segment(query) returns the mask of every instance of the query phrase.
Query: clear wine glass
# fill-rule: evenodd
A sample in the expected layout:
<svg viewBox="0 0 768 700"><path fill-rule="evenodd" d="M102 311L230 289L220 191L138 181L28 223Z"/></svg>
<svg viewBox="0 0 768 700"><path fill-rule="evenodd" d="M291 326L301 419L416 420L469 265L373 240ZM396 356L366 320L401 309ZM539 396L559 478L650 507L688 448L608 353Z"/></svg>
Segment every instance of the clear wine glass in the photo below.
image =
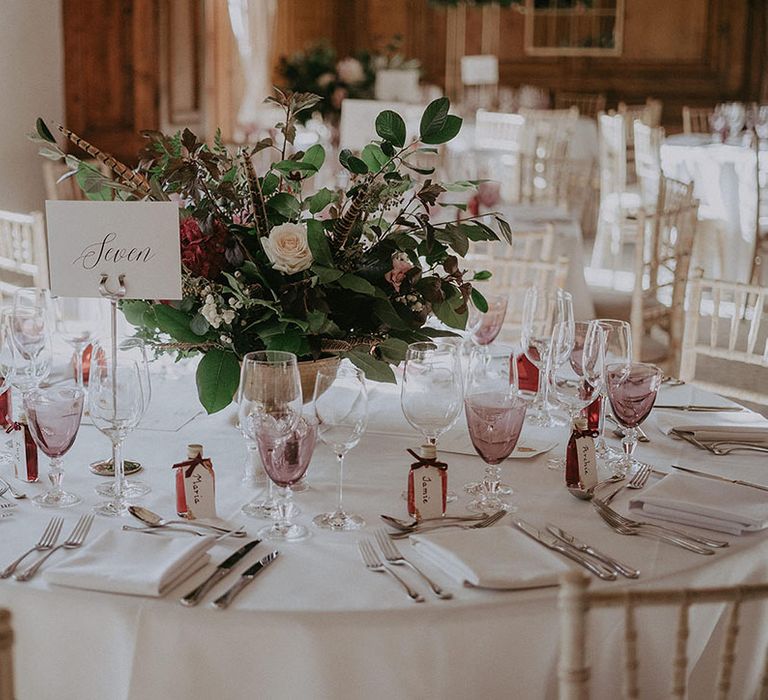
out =
<svg viewBox="0 0 768 700"><path fill-rule="evenodd" d="M368 414L368 403L367 390L364 373L351 365L343 364L336 368L320 369L316 377L313 401L315 415L318 421L318 435L321 441L332 449L337 458L339 467L339 481L338 504L336 510L318 515L312 520L317 527L338 531L356 530L366 524L361 516L348 513L343 509L343 487L344 459L349 450L358 444L367 426Z"/></svg>
<svg viewBox="0 0 768 700"><path fill-rule="evenodd" d="M152 395L149 361L145 344L140 338L127 338L118 345L118 362L133 362L137 366L144 398L139 421L143 418L150 404ZM121 485L123 497L127 500L135 500L151 492L151 487L144 481L126 478L124 473ZM117 481L113 480L95 487L96 493L107 498L116 498ZM106 356L106 350L94 342L91 357L91 367L103 361ZM95 461L91 466L100 466L114 473L114 466L111 459ZM138 462L123 458L124 470L127 465L138 465Z"/></svg>
<svg viewBox="0 0 768 700"><path fill-rule="evenodd" d="M86 348L96 339L95 328L99 319L84 315L80 306L81 300L60 298L56 296L53 300L53 307L57 333L66 343L72 347L75 371L75 380L78 386L84 389L83 368L83 354Z"/></svg>
<svg viewBox="0 0 768 700"><path fill-rule="evenodd" d="M262 528L258 533L260 537L280 541L293 542L305 539L309 536L309 530L304 526L291 522L292 509L291 502L293 492L292 487L303 477L307 470L316 445L318 429L318 423L315 417L302 416L295 429L287 436L275 436L268 430L261 431L257 438L257 445L261 459L267 474L274 484L282 490L277 503L278 519L270 526Z"/></svg>
<svg viewBox="0 0 768 700"><path fill-rule="evenodd" d="M624 432L622 443L624 450L624 458L613 463L617 473L625 474L636 463L632 456L637 444L637 428L652 411L663 376L662 371L656 366L644 363L633 362L629 363L607 364L605 374L608 395L614 415Z"/></svg>
<svg viewBox="0 0 768 700"><path fill-rule="evenodd" d="M527 404L517 393L514 368L516 364L510 361L511 352L490 354L477 347L471 356L464 405L469 434L475 449L486 464L485 475L478 488L473 489L476 498L466 506L470 511L490 513L502 510L515 511L516 507L509 504L500 489L500 464L513 452L522 431Z"/></svg>
<svg viewBox="0 0 768 700"><path fill-rule="evenodd" d="M124 471L124 463L122 451L125 439L138 425L146 409L147 398L142 374L147 370L134 360L122 360L118 355L117 359L109 357L102 363L91 367L88 386L88 403L90 417L97 428L109 438L112 444L112 462L114 466L114 488L111 500L98 504L95 509L98 514L113 517L127 513Z"/></svg>
<svg viewBox="0 0 768 700"><path fill-rule="evenodd" d="M469 307L468 329L473 343L480 346L487 346L497 338L503 326L507 311L508 303L508 294L486 294L485 298L488 305L487 311L481 312L472 302Z"/></svg>
<svg viewBox="0 0 768 700"><path fill-rule="evenodd" d="M597 320L589 322L576 322L574 326L575 333L571 351L566 362L554 367L550 375L551 389L558 402L566 408L572 426L582 412L599 397L603 384L603 365L606 332ZM564 469L565 459L560 457L548 460L548 467L555 469ZM553 344L568 344L558 337L568 331L562 324L553 335Z"/></svg>
<svg viewBox="0 0 768 700"><path fill-rule="evenodd" d="M69 507L80 503L82 499L77 495L64 491L61 487L63 476L62 458L68 451L74 442L81 422L85 394L81 388L57 385L44 389L32 389L23 395L23 404L32 437L39 449L50 458L48 473L50 487L48 491L33 498L32 502L41 507Z"/></svg>
<svg viewBox="0 0 768 700"><path fill-rule="evenodd" d="M561 364L567 359L572 346L574 322L572 298L571 294L561 289L550 292L531 286L525 293L521 334L522 347L526 357L539 369L539 385L536 400L533 405L537 412L532 416L532 423L546 428L557 425L565 425L564 421L553 415L550 410L549 397L550 383L547 378L553 366ZM558 354L554 357L550 357L554 329L558 328L562 324L563 331L559 336Z"/></svg>
<svg viewBox="0 0 768 700"><path fill-rule="evenodd" d="M16 341L17 335L13 329L19 325L19 319L13 308L0 310L0 324L5 329L2 340L3 344L0 350L0 370L6 378L12 389L16 389L22 393L38 387L41 383L47 379L51 371L53 355L50 334L44 331L42 337L41 345L35 342L36 348L32 354L28 344L26 353L22 351Z"/></svg>
<svg viewBox="0 0 768 700"><path fill-rule="evenodd" d="M246 354L243 358L238 396L239 419L240 429L246 440L256 443L261 432L266 430L274 437L287 436L295 429L302 414L302 391L296 356L292 353L266 350ZM267 497L253 500L241 507L244 513L254 518L274 519L279 515L278 504L273 494L273 483L270 479Z"/></svg>
<svg viewBox="0 0 768 700"><path fill-rule="evenodd" d="M605 356L603 365L604 369L608 364L629 364L633 358L631 326L628 322L615 319L597 319L605 333ZM604 376L602 384L599 409L599 436L596 442L595 449L597 457L610 461L623 456L608 445L605 438L606 428L606 416L610 408L607 392L607 383Z"/></svg>

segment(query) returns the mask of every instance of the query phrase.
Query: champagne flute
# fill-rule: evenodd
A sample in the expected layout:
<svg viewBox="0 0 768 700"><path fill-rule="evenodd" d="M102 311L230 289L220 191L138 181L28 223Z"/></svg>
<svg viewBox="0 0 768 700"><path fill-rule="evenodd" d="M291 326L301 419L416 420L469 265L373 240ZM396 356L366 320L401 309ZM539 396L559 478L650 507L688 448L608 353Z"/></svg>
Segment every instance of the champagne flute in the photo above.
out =
<svg viewBox="0 0 768 700"><path fill-rule="evenodd" d="M112 460L114 467L114 488L111 500L98 504L94 511L108 517L121 516L127 512L122 448L127 435L137 427L146 408L147 397L142 375L145 370L136 360L123 359L119 358L108 358L105 363L91 368L88 386L88 402L90 416L97 428L109 438L112 444Z"/></svg>
<svg viewBox="0 0 768 700"><path fill-rule="evenodd" d="M84 400L84 392L80 387L54 386L44 389L32 389L24 394L23 403L32 437L39 449L50 458L48 476L50 487L48 491L33 498L32 502L41 507L69 507L80 503L82 499L76 495L65 491L60 487L63 477L62 458L68 451L74 442L81 422Z"/></svg>
<svg viewBox="0 0 768 700"><path fill-rule="evenodd" d="M605 367L605 375L608 395L613 413L624 432L622 443L624 450L623 458L612 463L618 474L626 474L629 468L637 463L632 456L637 444L637 428L652 411L663 376L662 370L653 365L637 362L609 364Z"/></svg>
<svg viewBox="0 0 768 700"><path fill-rule="evenodd" d="M247 353L243 358L238 396L238 404L240 429L247 442L256 443L261 432L266 431L276 438L285 437L293 431L301 418L303 401L301 385L296 355L288 352L266 350ZM273 494L273 481L269 480L267 497L253 500L243 506L242 510L245 514L256 518L273 519L278 516L278 504Z"/></svg>
<svg viewBox="0 0 768 700"><path fill-rule="evenodd" d="M501 491L500 470L499 464L513 452L522 431L527 403L518 395L515 377L515 363L510 361L511 351L492 355L477 347L471 355L464 406L469 432L474 448L486 464L485 475L478 488L474 488L475 499L466 506L472 512L492 513L501 510L513 512L517 509L505 500ZM513 490L507 489L510 495Z"/></svg>
<svg viewBox="0 0 768 700"><path fill-rule="evenodd" d="M152 395L149 365L145 343L139 338L129 338L122 341L118 347L118 362L133 362L137 367L144 400L140 409L139 422L145 415L150 403ZM127 500L134 500L151 492L151 488L146 482L134 479L125 478L125 473L121 484L123 497ZM98 485L95 489L96 493L107 498L116 498L117 480ZM91 369L98 363L103 361L106 351L94 343L91 355ZM114 465L110 458L92 463L91 467L111 470L114 474ZM123 470L128 465L140 466L139 462L123 459Z"/></svg>
<svg viewBox="0 0 768 700"><path fill-rule="evenodd" d="M486 294L485 298L488 305L487 311L483 312L478 309L474 303L470 303L468 325L470 333L470 337L474 344L481 346L487 346L497 338L503 326L507 311L508 303L508 294Z"/></svg>
<svg viewBox="0 0 768 700"><path fill-rule="evenodd" d="M602 389L604 352L606 331L602 327L599 321L575 322L575 334L571 352L566 362L553 368L550 376L551 388L557 400L566 407L572 426L585 408L594 402ZM565 458L557 458L548 460L548 467L555 469L565 468ZM561 324L553 336L553 343L560 343L559 337L565 332L565 327Z"/></svg>
<svg viewBox="0 0 768 700"><path fill-rule="evenodd" d="M300 541L310 536L306 526L291 523L293 486L303 477L306 472L316 445L318 424L316 418L307 416L300 419L295 429L286 436L275 435L269 430L262 430L257 437L257 446L267 474L274 484L282 489L277 507L277 520L270 526L266 526L259 531L259 537L286 542Z"/></svg>
<svg viewBox="0 0 768 700"><path fill-rule="evenodd" d="M364 526L365 522L361 516L348 513L343 508L343 486L344 460L347 453L358 444L367 426L368 414L368 402L366 382L363 372L351 365L342 364L336 368L320 369L316 377L313 401L314 410L318 423L318 435L321 441L332 449L337 458L339 467L339 480L338 505L334 511L317 515L313 520L314 525L320 528L341 531L355 530Z"/></svg>
<svg viewBox="0 0 768 700"><path fill-rule="evenodd" d="M573 341L574 316L571 294L560 289L550 292L533 287L526 289L524 301L521 337L523 350L526 356L539 370L539 385L534 405L538 410L531 420L534 424L544 427L564 425L563 421L551 414L548 400L550 387L549 374L553 366L558 366L567 360ZM559 342L557 346L558 352L555 357L550 357L550 351L553 347L552 341L554 330L562 323L563 330L558 336Z"/></svg>
<svg viewBox="0 0 768 700"><path fill-rule="evenodd" d="M615 319L597 319L605 333L605 355L603 365L603 369L610 364L627 364L631 362L633 357L631 327L628 322ZM595 449L597 456L610 461L622 457L619 453L608 445L605 438L606 413L610 410L606 380L604 376L599 401L599 422L598 426L599 436L596 442ZM588 416L588 422L594 425L594 403L587 408Z"/></svg>

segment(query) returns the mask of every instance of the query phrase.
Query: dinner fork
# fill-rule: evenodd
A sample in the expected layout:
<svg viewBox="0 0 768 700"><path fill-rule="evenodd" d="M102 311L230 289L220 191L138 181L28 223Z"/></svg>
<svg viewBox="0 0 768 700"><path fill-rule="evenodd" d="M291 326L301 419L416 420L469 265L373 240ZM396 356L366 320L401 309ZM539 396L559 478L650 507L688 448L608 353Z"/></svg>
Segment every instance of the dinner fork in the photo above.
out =
<svg viewBox="0 0 768 700"><path fill-rule="evenodd" d="M508 513L502 510L497 512L478 522L467 525L452 523L441 524L413 530L389 533L389 537L394 540L401 539L405 539L409 537L413 534L418 534L444 528L453 527L458 527L462 529L479 529L491 526L497 522Z"/></svg>
<svg viewBox="0 0 768 700"><path fill-rule="evenodd" d="M461 516L443 516L439 517L408 521L384 514L379 516L384 522L398 530L405 531L410 531L430 523L450 523L475 522L486 519L488 515L484 513L480 514Z"/></svg>
<svg viewBox="0 0 768 700"><path fill-rule="evenodd" d="M633 489L634 490L643 488L647 482L652 472L652 468L651 465L645 464L641 464L634 472L629 481L623 484L617 489L601 501L605 504L609 504L617 494L625 488Z"/></svg>
<svg viewBox="0 0 768 700"><path fill-rule="evenodd" d="M378 557L371 543L365 540L360 540L358 545L364 564L370 570L378 572L384 572L389 574L400 583L407 593L410 599L415 602L424 602L423 596L413 589L397 574L390 568L384 565Z"/></svg>
<svg viewBox="0 0 768 700"><path fill-rule="evenodd" d="M59 535L63 524L63 518L57 516L50 519L38 541L34 546L26 551L19 557L6 567L0 574L0 578L7 578L11 576L21 561L34 551L45 551L50 549L54 546Z"/></svg>
<svg viewBox="0 0 768 700"><path fill-rule="evenodd" d="M720 548L729 546L729 542L695 535L669 527L664 526L657 524L634 520L623 515L608 506L605 502L598 499L593 499L593 504L599 512L604 511L614 518L621 525L633 528L642 529L650 529L708 547Z"/></svg>
<svg viewBox="0 0 768 700"><path fill-rule="evenodd" d="M743 443L727 441L718 441L705 444L706 448L716 455L720 456L727 455L734 451L740 450L762 452L768 452L768 446L762 446L749 443ZM730 447L725 448L719 447L722 445L729 445Z"/></svg>
<svg viewBox="0 0 768 700"><path fill-rule="evenodd" d="M94 514L87 514L80 517L74 528L68 537L63 543L52 548L35 563L22 572L15 574L14 577L17 581L27 581L36 573L44 562L55 552L60 549L76 549L82 546L94 520Z"/></svg>
<svg viewBox="0 0 768 700"><path fill-rule="evenodd" d="M442 599L447 600L453 597L452 593L445 591L435 582L431 579L420 569L406 558L405 558L397 547L388 537L385 531L381 530L375 530L374 535L377 543L388 563L395 565L407 566L415 572L428 584L435 595Z"/></svg>

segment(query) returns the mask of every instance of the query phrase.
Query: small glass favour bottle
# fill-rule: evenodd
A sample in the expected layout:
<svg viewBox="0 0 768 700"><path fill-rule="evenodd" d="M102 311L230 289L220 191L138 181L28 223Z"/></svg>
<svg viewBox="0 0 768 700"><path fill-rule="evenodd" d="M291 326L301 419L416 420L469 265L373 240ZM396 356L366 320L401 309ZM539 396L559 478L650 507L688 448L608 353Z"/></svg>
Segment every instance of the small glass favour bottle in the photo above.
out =
<svg viewBox="0 0 768 700"><path fill-rule="evenodd" d="M203 457L203 446L199 444L189 444L188 449L188 457L187 461L172 465L175 471L175 478L177 514L185 519L208 518L216 518L215 495L215 474L211 460Z"/></svg>
<svg viewBox="0 0 768 700"><path fill-rule="evenodd" d="M38 448L32 437L26 416L23 412L17 422L9 422L4 432L11 437L11 453L14 469L14 475L17 479L27 482L37 482L39 478L38 459Z"/></svg>
<svg viewBox="0 0 768 700"><path fill-rule="evenodd" d="M533 392L537 392L539 385L539 370L528 358L524 353L520 353L514 360L517 364L518 387L520 391Z"/></svg>
<svg viewBox="0 0 768 700"><path fill-rule="evenodd" d="M574 420L571 435L566 450L566 461L565 474L566 486L583 490L589 489L597 483L597 466L595 452L595 439L598 431L590 429L587 418L579 417Z"/></svg>
<svg viewBox="0 0 768 700"><path fill-rule="evenodd" d="M432 444L423 444L420 449L420 455L409 449L408 452L418 460L411 465L408 477L407 501L409 515L418 520L443 516L446 510L447 494L447 464L437 461L436 445Z"/></svg>

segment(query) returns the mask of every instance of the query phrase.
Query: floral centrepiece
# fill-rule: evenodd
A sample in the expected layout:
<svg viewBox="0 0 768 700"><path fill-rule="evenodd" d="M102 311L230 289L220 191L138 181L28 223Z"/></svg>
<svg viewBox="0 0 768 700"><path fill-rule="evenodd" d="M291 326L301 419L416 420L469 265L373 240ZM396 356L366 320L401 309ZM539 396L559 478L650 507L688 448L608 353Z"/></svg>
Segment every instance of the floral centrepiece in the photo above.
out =
<svg viewBox="0 0 768 700"><path fill-rule="evenodd" d="M58 129L82 150L112 168L111 178L73 155L62 152L43 120L38 120L36 137L44 157L65 160L86 195L92 200L177 200L181 210L180 236L183 271L182 301L124 301L121 309L143 339L160 351L203 355L197 369L198 394L205 409L212 413L229 405L238 387L240 358L247 352L262 349L290 351L302 360L337 355L348 358L372 380L395 381L391 367L404 359L407 344L453 333L424 326L431 313L450 328L465 327L469 299L482 310L488 306L471 281L491 276L484 271L469 275L458 264L472 241L498 239L487 218L460 217L465 205L439 202L446 192L474 189L474 182L440 184L429 178L433 170L410 162L456 136L462 119L450 114L446 97L431 102L421 118L419 138L408 142L404 120L394 111L384 111L375 119L378 138L357 155L342 149L338 159L351 180L346 191L323 188L305 196L303 186L322 166L326 155L320 144L303 151L292 148L298 115L315 106L320 98L310 94L278 94L269 100L284 109L280 144L268 139L229 152L218 137L208 146L188 130L169 136L155 131L143 132L148 142L135 169L128 168L63 127ZM265 173L255 173L252 157L268 148L276 157ZM443 206L457 212L438 224L431 214ZM497 217L498 231L509 240L509 225Z"/></svg>

